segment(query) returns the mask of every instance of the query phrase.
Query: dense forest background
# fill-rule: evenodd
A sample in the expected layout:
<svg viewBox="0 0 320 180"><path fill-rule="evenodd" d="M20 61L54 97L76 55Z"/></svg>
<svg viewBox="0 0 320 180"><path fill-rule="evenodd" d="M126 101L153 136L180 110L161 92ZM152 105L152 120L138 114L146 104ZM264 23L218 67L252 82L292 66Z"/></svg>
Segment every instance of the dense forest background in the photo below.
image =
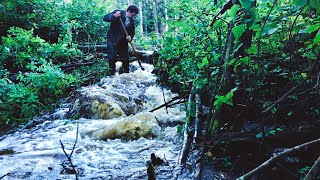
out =
<svg viewBox="0 0 320 180"><path fill-rule="evenodd" d="M154 64L159 83L170 88L185 98L189 97L188 109L185 130L189 128L204 137L223 133L247 131L256 134L256 140L280 134L290 133L291 139L280 139L290 146L305 142L319 135L319 131L311 131L312 137L306 131L320 125L319 55L320 51L320 0L276 0L272 1L238 0L223 1L211 0L196 1L182 0L155 0L135 1L87 0L76 1L70 0L1 0L0 5L0 33L1 37L0 52L0 120L4 125L24 122L41 113L55 107L61 98L66 96L82 85L86 85L97 81L102 77L109 75L108 65L104 54L96 50L90 51L80 50L80 46L87 45L93 46L104 44L109 24L102 21L103 15L116 9L125 9L131 4L136 4L141 12L135 17L136 27L136 35L133 42L140 49L156 51ZM312 160L308 166L299 167L300 173L305 175L313 164ZM227 168L232 156L221 160ZM197 110L199 102L205 107L199 115ZM212 159L212 154L207 152L206 157Z"/></svg>

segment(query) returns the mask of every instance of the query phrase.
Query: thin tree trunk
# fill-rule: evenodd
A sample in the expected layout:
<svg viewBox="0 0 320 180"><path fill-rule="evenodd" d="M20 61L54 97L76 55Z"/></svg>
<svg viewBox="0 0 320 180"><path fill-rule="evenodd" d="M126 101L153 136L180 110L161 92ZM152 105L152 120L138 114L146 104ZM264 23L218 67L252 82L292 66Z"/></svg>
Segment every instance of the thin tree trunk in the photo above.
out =
<svg viewBox="0 0 320 180"><path fill-rule="evenodd" d="M202 135L201 132L200 125L201 124L200 121L201 116L200 118L202 112L201 111L201 98L199 89L197 87L195 97L195 116L194 129L195 133L194 131L194 137L193 142L195 143L196 139L200 134L200 136Z"/></svg>
<svg viewBox="0 0 320 180"><path fill-rule="evenodd" d="M143 14L142 5L142 1L139 1L139 9L140 13L139 11L140 15L140 33L142 37L144 36L143 27Z"/></svg>
<svg viewBox="0 0 320 180"><path fill-rule="evenodd" d="M154 25L155 31L157 34L161 34L160 33L158 26L158 15L157 8L157 4L156 0L153 0L153 6L154 20Z"/></svg>
<svg viewBox="0 0 320 180"><path fill-rule="evenodd" d="M169 18L168 17L168 13L167 0L164 0L165 8L165 20L166 20L164 29L163 34L168 31L169 27L168 26L168 22Z"/></svg>
<svg viewBox="0 0 320 180"><path fill-rule="evenodd" d="M194 133L194 117L195 111L194 113L195 108L194 105L195 105L194 101L195 95L194 96L192 89L191 91L188 99L187 112L187 117L184 127L184 138L183 143L182 152L179 159L180 159L180 164L182 165L186 163L187 161L190 149L190 145L191 146Z"/></svg>

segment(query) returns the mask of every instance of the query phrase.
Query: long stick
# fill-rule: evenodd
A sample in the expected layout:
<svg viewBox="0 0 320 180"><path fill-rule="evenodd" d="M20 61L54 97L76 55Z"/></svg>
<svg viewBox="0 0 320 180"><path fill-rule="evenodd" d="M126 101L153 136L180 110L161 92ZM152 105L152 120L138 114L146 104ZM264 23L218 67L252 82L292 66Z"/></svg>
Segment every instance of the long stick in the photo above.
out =
<svg viewBox="0 0 320 180"><path fill-rule="evenodd" d="M136 57L140 67L142 70L146 70L142 67L141 62L139 58L133 45L131 41L129 42L131 46ZM126 35L127 36L129 36L124 25L122 20L121 17L119 17L121 24Z"/></svg>
<svg viewBox="0 0 320 180"><path fill-rule="evenodd" d="M315 145L320 144L320 138L300 145L299 145L284 151L274 156L256 168L244 175L236 179L240 180L249 179L254 175L257 174L266 167L268 166L282 157L289 155L291 153L302 150L303 149L306 147L309 147Z"/></svg>

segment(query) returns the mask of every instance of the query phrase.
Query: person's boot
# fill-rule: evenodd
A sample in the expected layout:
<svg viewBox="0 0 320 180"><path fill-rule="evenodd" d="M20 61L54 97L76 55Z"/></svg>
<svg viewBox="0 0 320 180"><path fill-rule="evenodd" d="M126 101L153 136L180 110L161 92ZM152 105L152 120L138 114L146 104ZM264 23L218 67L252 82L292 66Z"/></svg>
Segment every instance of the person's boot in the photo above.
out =
<svg viewBox="0 0 320 180"><path fill-rule="evenodd" d="M122 65L124 73L129 73L129 58L128 57L121 60L122 61Z"/></svg>

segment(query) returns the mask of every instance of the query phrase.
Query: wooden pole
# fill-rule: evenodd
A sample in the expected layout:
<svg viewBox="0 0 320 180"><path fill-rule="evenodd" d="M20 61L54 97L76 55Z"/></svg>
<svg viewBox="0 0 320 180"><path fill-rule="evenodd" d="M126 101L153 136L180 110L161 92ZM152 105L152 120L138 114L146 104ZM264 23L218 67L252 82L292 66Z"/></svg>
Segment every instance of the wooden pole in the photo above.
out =
<svg viewBox="0 0 320 180"><path fill-rule="evenodd" d="M140 67L142 70L145 70L142 66L141 62L139 58L133 45L131 41L129 42L136 57ZM121 17L119 17L121 24L126 35L127 36L129 36L124 25L122 20Z"/></svg>

